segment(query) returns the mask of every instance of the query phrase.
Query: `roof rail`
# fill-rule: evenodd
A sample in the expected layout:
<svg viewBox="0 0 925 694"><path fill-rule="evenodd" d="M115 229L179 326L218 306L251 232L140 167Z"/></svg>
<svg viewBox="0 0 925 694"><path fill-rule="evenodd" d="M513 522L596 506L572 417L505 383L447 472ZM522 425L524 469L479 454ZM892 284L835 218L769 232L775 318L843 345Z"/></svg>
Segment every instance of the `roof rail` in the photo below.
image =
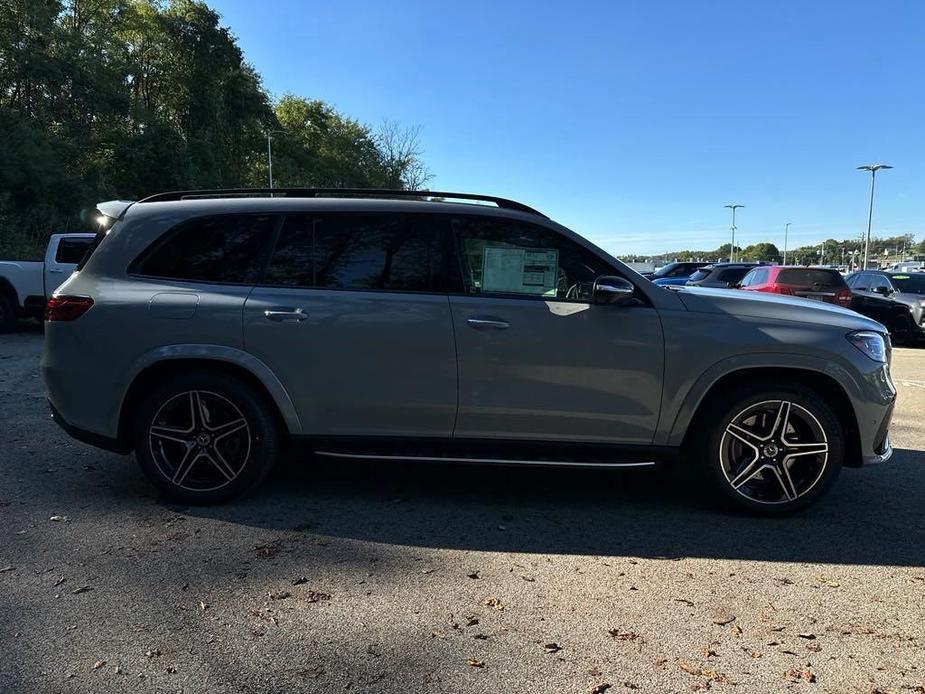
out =
<svg viewBox="0 0 925 694"><path fill-rule="evenodd" d="M421 190L407 190L352 188L231 188L225 189L174 191L152 195L137 201L141 203L229 197L264 197L273 196L302 198L323 197L413 198L438 198L479 201L492 203L500 208L514 210L544 217L546 216L537 210L521 203L508 199L492 196L474 194Z"/></svg>

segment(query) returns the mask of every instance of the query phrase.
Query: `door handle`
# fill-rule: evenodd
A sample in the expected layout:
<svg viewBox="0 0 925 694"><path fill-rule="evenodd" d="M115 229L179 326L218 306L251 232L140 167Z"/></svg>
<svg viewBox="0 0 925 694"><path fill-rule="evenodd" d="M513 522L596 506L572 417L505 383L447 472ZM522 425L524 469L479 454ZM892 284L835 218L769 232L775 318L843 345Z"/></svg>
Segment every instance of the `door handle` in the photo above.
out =
<svg viewBox="0 0 925 694"><path fill-rule="evenodd" d="M49 273L58 274L60 274L64 272L62 269L49 269Z"/></svg>
<svg viewBox="0 0 925 694"><path fill-rule="evenodd" d="M510 324L506 321L494 319L480 318L469 318L466 322L472 327L478 329L485 328L502 329L506 329L510 327Z"/></svg>
<svg viewBox="0 0 925 694"><path fill-rule="evenodd" d="M269 309L264 311L264 316L269 320L276 322L301 322L309 317L300 307L293 309Z"/></svg>

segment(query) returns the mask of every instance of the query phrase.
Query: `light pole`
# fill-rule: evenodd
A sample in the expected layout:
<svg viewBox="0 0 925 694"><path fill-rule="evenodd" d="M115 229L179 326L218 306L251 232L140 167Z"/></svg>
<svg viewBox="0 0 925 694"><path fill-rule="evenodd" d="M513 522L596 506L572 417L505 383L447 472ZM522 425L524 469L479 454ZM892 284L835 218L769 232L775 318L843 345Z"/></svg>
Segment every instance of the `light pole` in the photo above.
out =
<svg viewBox="0 0 925 694"><path fill-rule="evenodd" d="M735 223L736 209L744 207L744 205L738 204L730 204L724 206L732 210L731 242L730 253L730 262L734 262L735 258L735 239L736 225Z"/></svg>
<svg viewBox="0 0 925 694"><path fill-rule="evenodd" d="M883 169L890 169L894 167L881 163L879 164L874 164L858 166L857 169L871 172L871 180L870 195L868 224L864 252L864 261L862 269L868 269L869 247L871 234L872 218L874 198L876 171Z"/></svg>
<svg viewBox="0 0 925 694"><path fill-rule="evenodd" d="M789 227L793 224L789 222L785 224L785 234L783 255L783 259L782 263L785 267L787 264L787 259L788 237Z"/></svg>
<svg viewBox="0 0 925 694"><path fill-rule="evenodd" d="M273 189L274 186L273 181L272 155L271 134L285 134L286 131L277 129L278 130L270 130L266 130L267 146L268 168L269 188Z"/></svg>

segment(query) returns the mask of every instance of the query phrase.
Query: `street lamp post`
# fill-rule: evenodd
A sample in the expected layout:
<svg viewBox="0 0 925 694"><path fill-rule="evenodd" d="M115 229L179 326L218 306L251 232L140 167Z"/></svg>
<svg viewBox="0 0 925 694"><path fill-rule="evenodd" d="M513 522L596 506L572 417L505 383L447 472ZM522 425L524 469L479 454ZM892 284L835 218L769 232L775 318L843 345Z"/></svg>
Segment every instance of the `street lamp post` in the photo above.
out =
<svg viewBox="0 0 925 694"><path fill-rule="evenodd" d="M789 229L792 223L789 222L785 224L785 234L783 255L783 259L782 264L786 266L787 264L788 235Z"/></svg>
<svg viewBox="0 0 925 694"><path fill-rule="evenodd" d="M272 154L271 134L285 134L285 130L266 130L267 146L268 168L269 188L273 189L274 186L273 181Z"/></svg>
<svg viewBox="0 0 925 694"><path fill-rule="evenodd" d="M868 225L864 251L864 258L863 269L868 269L869 250L872 222L872 218L874 198L876 171L883 169L889 169L894 168L889 165L880 163L881 164L874 164L858 166L857 169L871 172L871 181L869 207Z"/></svg>
<svg viewBox="0 0 925 694"><path fill-rule="evenodd" d="M735 224L736 209L744 207L744 205L738 204L730 204L724 206L732 210L731 240L730 253L730 262L734 262L735 258L735 242L736 222Z"/></svg>

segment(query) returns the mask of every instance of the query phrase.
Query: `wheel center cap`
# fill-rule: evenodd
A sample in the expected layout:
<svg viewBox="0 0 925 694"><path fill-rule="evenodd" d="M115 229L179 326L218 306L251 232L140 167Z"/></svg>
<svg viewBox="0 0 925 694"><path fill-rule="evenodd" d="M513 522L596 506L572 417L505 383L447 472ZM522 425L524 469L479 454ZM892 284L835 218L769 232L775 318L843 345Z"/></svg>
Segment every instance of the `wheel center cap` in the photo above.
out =
<svg viewBox="0 0 925 694"><path fill-rule="evenodd" d="M209 445L211 441L211 436L207 433L200 433L196 438L197 444L201 446L205 446Z"/></svg>
<svg viewBox="0 0 925 694"><path fill-rule="evenodd" d="M780 451L779 447L775 443L771 443L764 446L763 452L764 456L768 458L772 458L777 456Z"/></svg>

